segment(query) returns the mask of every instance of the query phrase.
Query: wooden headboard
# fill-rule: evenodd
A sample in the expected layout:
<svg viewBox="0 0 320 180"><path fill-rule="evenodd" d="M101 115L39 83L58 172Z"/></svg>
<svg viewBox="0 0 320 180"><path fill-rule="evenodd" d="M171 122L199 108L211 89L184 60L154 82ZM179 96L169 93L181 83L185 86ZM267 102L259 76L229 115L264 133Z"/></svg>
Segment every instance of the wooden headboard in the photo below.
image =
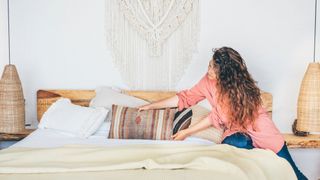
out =
<svg viewBox="0 0 320 180"><path fill-rule="evenodd" d="M93 90L38 90L37 93L37 118L39 122L43 114L51 105L53 103L58 99L62 97L67 98L68 98L75 104L83 106L89 106L90 101L95 95L95 91ZM123 92L126 94L140 98L145 100L149 102L152 102L173 96L177 93L173 91L128 91L124 90ZM271 94L266 92L262 92L262 98L264 106L264 108L265 106L270 114L271 114L272 110L272 96Z"/></svg>

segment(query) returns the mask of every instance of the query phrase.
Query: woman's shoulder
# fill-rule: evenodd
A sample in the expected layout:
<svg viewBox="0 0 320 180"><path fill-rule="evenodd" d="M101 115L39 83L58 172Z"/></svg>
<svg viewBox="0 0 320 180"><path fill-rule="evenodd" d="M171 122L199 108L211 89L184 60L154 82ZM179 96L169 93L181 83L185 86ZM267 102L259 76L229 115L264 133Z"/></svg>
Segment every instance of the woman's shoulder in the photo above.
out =
<svg viewBox="0 0 320 180"><path fill-rule="evenodd" d="M206 84L211 85L215 85L217 81L213 79L210 79L207 74L207 73L200 79L199 84L204 84L208 85Z"/></svg>
<svg viewBox="0 0 320 180"><path fill-rule="evenodd" d="M205 74L192 89L195 90L199 91L200 92L205 96L208 98L208 97L212 97L215 96L216 89L216 85L214 80L209 79L207 76L207 74Z"/></svg>
<svg viewBox="0 0 320 180"><path fill-rule="evenodd" d="M209 92L214 93L216 92L217 80L215 79L210 79L207 75L207 74L201 79L203 86L204 88L205 86L205 90L206 88Z"/></svg>

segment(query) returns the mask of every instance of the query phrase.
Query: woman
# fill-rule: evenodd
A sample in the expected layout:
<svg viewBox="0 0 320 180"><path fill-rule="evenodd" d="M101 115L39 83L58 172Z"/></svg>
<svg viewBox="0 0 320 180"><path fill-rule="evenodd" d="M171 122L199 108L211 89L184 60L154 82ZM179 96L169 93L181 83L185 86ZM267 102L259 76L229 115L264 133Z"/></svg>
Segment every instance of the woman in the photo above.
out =
<svg viewBox="0 0 320 180"><path fill-rule="evenodd" d="M209 62L208 71L206 74L195 86L188 90L180 91L176 96L147 105L139 107L140 111L144 110L178 106L179 110L192 106L206 98L210 103L212 107L211 113L205 118L193 126L178 132L171 137L175 140L183 140L188 136L212 126L216 128L224 130L222 143L242 148L250 149L255 148L269 149L273 151L279 156L285 158L290 163L299 179L307 179L297 168L290 155L283 137L263 107L261 98L260 89L256 86L255 82L249 73L244 61L238 52L228 47L223 47L214 51L213 59Z"/></svg>

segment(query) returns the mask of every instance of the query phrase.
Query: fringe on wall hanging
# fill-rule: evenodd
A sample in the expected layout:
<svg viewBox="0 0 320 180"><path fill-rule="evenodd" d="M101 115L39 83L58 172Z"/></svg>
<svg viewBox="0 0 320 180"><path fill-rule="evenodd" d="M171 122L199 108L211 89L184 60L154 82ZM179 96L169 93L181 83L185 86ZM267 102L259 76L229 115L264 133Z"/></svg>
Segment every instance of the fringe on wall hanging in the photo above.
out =
<svg viewBox="0 0 320 180"><path fill-rule="evenodd" d="M113 60L116 67L120 71L122 78L129 87L133 90L173 90L191 61L193 53L196 51L196 46L199 36L199 0L193 0L106 0L106 21L107 43L113 55Z"/></svg>

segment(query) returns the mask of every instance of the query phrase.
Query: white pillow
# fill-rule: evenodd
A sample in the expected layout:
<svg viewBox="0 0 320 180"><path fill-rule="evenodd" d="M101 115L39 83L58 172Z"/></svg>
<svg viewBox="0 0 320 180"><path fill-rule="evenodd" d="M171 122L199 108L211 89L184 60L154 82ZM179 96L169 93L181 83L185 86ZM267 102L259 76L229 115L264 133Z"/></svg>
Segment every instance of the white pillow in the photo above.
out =
<svg viewBox="0 0 320 180"><path fill-rule="evenodd" d="M96 95L90 102L90 107L103 107L109 110L110 112L112 109L112 104L121 105L119 106L135 107L143 105L148 104L148 102L138 98L124 94L116 90L109 87L100 87L95 90L96 94ZM109 113L107 117L106 121L111 121L111 113Z"/></svg>
<svg viewBox="0 0 320 180"><path fill-rule="evenodd" d="M111 124L112 123L108 121L104 121L100 126L98 130L92 135L97 136L101 136L108 137L110 129Z"/></svg>
<svg viewBox="0 0 320 180"><path fill-rule="evenodd" d="M48 110L44 113L38 126L41 129L52 129L74 134L75 135L81 137L88 137L94 133L99 127L102 123L108 114L108 110L104 108L100 108L84 107L72 104L70 100L65 98L61 98L51 105Z"/></svg>

